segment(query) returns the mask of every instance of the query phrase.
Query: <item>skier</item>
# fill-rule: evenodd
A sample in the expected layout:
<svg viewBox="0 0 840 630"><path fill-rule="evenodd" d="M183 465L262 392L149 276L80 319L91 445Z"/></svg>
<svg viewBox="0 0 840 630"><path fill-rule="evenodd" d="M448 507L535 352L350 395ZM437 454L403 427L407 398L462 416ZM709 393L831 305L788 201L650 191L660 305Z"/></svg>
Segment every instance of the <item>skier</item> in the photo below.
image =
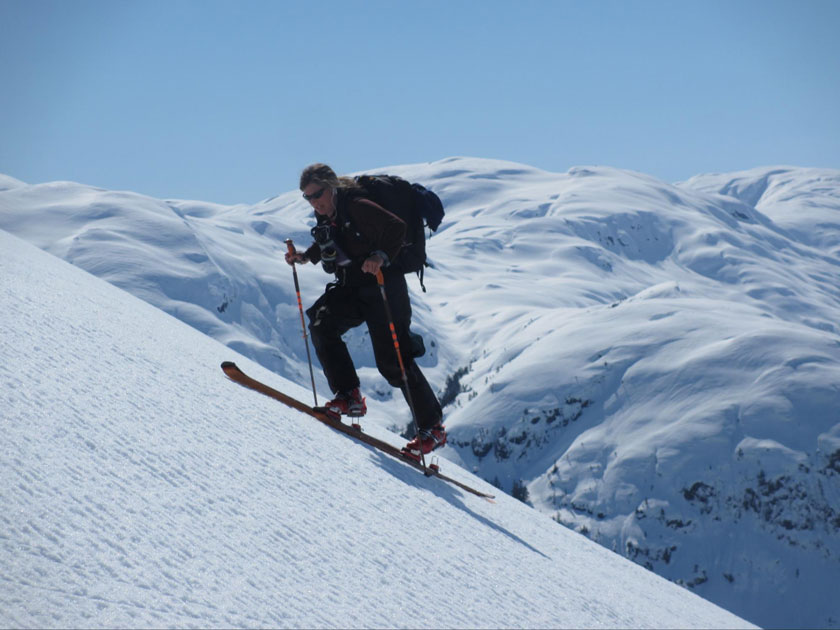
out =
<svg viewBox="0 0 840 630"><path fill-rule="evenodd" d="M336 275L336 280L328 285L325 292L307 311L312 342L335 397L324 406L332 412L353 417L363 416L367 410L365 399L360 392L360 381L342 335L363 323L367 324L378 370L392 387L399 387L412 407L419 434L402 450L417 458L445 444L447 435L441 423L443 409L408 349L412 347L410 333L411 307L405 275L388 265L400 252L406 227L402 220L366 197L366 191L350 177L338 177L328 165L317 163L304 168L299 187L314 210L317 224L311 231L315 242L304 252L291 251L286 254L286 263L321 263L325 271ZM402 356L408 392L404 388L403 377L376 275L381 270L384 286Z"/></svg>

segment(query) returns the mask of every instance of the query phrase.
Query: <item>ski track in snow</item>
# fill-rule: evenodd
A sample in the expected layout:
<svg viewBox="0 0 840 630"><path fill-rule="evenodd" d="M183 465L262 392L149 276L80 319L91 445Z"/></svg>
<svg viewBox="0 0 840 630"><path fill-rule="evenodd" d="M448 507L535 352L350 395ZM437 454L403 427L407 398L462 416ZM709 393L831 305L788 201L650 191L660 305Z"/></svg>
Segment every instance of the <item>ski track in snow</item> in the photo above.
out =
<svg viewBox="0 0 840 630"><path fill-rule="evenodd" d="M506 496L492 504L437 481L223 378L219 362L233 358L249 373L305 400L306 392L143 302L0 231L0 397L4 437L0 467L0 626L26 627L745 627L746 622L585 539ZM486 484L449 464L445 471L485 488Z"/></svg>

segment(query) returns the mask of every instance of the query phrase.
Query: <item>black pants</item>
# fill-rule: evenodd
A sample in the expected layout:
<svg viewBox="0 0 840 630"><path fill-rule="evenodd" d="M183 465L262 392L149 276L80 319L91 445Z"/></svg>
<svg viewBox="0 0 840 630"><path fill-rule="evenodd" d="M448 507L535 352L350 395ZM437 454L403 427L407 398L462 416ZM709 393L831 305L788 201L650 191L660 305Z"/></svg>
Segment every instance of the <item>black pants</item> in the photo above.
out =
<svg viewBox="0 0 840 630"><path fill-rule="evenodd" d="M363 323L367 324L378 370L391 386L399 388L406 394L385 308L378 284L375 282L358 287L332 286L307 310L312 341L332 392L345 392L360 386L358 375L342 335ZM405 277L400 273L385 273L385 286L388 302L394 322L409 389L414 406L418 425L421 430L435 426L442 418L441 405L411 354L411 343L409 335L411 308Z"/></svg>

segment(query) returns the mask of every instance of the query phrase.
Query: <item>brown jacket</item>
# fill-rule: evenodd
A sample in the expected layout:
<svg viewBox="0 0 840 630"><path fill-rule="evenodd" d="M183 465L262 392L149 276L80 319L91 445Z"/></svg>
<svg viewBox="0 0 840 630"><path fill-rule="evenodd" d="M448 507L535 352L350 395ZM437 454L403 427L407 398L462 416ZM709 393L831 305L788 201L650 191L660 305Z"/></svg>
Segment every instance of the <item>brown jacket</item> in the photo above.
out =
<svg viewBox="0 0 840 630"><path fill-rule="evenodd" d="M338 276L346 284L368 284L374 277L361 271L361 264L373 254L384 254L386 265L397 257L402 246L407 226L402 219L370 200L362 197L348 196L345 191L338 190L337 211L335 222L336 234L333 239L340 249L350 260L350 264L340 268ZM306 252L307 258L317 264L321 259L320 246L315 242ZM329 224L329 220L317 215L319 225Z"/></svg>

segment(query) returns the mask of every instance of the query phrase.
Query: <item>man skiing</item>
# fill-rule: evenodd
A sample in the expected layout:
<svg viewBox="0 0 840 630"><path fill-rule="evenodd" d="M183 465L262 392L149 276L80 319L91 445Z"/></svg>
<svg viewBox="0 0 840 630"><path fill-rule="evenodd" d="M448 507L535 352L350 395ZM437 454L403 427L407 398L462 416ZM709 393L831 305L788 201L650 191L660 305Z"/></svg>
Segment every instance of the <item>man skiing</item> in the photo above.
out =
<svg viewBox="0 0 840 630"><path fill-rule="evenodd" d="M342 335L363 323L367 324L378 370L391 386L400 388L411 407L419 434L402 450L417 459L446 443L446 431L441 424L442 412L440 404L418 365L406 350L412 347L410 335L411 305L405 278L402 271L389 267L401 249L406 226L401 219L366 197L367 192L350 177L338 177L328 165L317 163L304 168L299 181L304 197L314 209L317 223L311 232L315 241L305 252L290 251L286 255L286 263L321 263L326 271L337 276L325 292L307 311L312 342L334 396L325 406L330 412L355 417L363 416L367 411L365 399L360 392L360 381ZM392 318L402 356L402 367L391 334L388 309ZM377 281L379 271L384 281L387 309Z"/></svg>

